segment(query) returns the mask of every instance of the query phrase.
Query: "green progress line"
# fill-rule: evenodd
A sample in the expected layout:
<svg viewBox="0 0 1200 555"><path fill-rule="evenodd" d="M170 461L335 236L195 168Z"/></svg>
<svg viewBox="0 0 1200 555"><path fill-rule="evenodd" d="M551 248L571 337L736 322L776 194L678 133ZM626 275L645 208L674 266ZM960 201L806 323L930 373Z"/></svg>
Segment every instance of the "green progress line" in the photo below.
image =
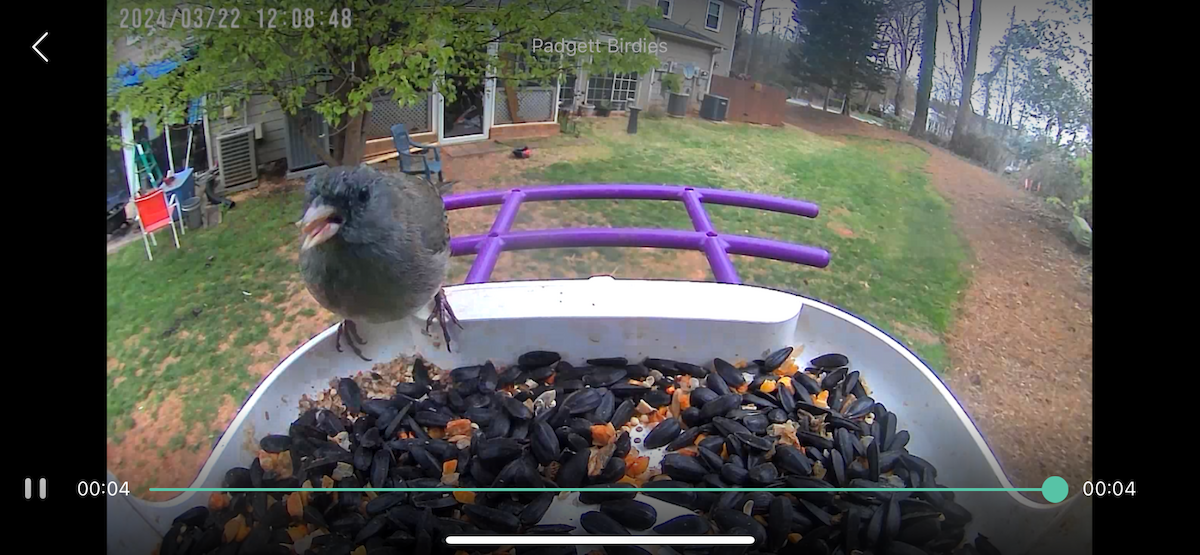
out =
<svg viewBox="0 0 1200 555"><path fill-rule="evenodd" d="M298 491L315 492L475 492L558 492L568 491L591 492L619 492L622 488L155 488L151 487L148 491L157 492L294 492ZM1042 491L1042 488L788 488L627 488L635 489L639 492L679 492L683 491L714 492L742 491L747 492L895 492L900 491L923 492L1023 492Z"/></svg>

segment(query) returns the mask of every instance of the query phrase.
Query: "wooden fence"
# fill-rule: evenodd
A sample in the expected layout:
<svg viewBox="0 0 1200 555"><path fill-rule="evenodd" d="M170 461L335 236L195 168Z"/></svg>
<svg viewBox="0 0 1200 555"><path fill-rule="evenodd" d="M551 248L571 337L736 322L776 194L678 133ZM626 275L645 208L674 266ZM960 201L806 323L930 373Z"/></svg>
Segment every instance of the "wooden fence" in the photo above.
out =
<svg viewBox="0 0 1200 555"><path fill-rule="evenodd" d="M710 93L730 99L726 117L727 121L742 122L781 126L783 121L783 115L787 107L786 100L789 94L784 89L750 81L745 81L727 77L713 76Z"/></svg>

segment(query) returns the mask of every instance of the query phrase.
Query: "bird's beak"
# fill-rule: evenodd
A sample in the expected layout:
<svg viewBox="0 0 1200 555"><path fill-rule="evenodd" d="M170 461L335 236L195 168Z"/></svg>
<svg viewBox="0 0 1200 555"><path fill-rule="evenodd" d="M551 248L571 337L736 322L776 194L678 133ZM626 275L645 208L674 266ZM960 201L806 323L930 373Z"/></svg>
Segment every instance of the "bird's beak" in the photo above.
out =
<svg viewBox="0 0 1200 555"><path fill-rule="evenodd" d="M298 222L304 237L301 249L307 250L326 241L335 235L341 227L340 223L330 219L337 215L335 208L321 204L313 204L306 212L300 222Z"/></svg>

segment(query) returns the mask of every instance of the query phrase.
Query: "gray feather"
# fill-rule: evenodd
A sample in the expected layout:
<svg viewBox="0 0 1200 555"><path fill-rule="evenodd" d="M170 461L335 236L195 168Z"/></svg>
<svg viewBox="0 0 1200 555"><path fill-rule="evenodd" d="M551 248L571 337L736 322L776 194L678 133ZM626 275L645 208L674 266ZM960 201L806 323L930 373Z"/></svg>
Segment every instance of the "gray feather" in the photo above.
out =
<svg viewBox="0 0 1200 555"><path fill-rule="evenodd" d="M430 303L445 281L450 257L448 219L437 187L423 179L378 171L365 165L357 168L332 168L313 177L307 187L309 204L319 201L337 208L346 217L339 232L326 242L300 253L301 272L309 290L322 306L344 318L377 323L399 320L415 313ZM369 200L362 201L361 193L368 190Z"/></svg>

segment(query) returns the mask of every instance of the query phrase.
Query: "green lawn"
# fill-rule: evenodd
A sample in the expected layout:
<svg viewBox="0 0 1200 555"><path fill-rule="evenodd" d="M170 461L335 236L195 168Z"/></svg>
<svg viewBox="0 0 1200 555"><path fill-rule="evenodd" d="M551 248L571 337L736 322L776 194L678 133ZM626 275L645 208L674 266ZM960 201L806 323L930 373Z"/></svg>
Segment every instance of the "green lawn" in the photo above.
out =
<svg viewBox="0 0 1200 555"><path fill-rule="evenodd" d="M643 121L636 136L625 135L620 120L585 129L603 156L558 163L527 174L527 181L543 183L590 183L595 182L668 183L741 190L813 201L821 207L821 215L813 219L749 209L708 206L710 215L718 231L763 237L826 248L831 254L831 265L823 269L735 255L734 261L745 283L794 291L838 306L863 317L904 341L936 368L945 369L946 360L941 338L951 321L954 306L968 278L964 275L965 245L954 232L946 202L933 190L923 169L928 154L909 144L848 137L839 142L796 129L714 124L695 119L662 119ZM497 268L499 278L536 277L522 268L533 265L545 277L573 277L608 272L620 266L619 277L690 278L673 271L683 266L707 265L701 255L638 249L557 249L505 254ZM604 201L538 202L524 207L516 227L586 226L692 228L682 203L651 201Z"/></svg>
<svg viewBox="0 0 1200 555"><path fill-rule="evenodd" d="M795 291L852 311L905 341L936 368L946 367L940 340L951 321L953 307L966 282L962 264L968 254L953 230L946 203L932 189L922 168L928 155L912 145L860 139L832 140L796 129L714 124L695 119L643 119L637 136L625 134L623 117L581 125L588 144L564 160L527 172L519 183L573 183L606 182L669 183L742 190L814 201L822 211L816 220L747 209L708 207L715 225L724 232L765 237L823 247L833 254L829 268L821 269L735 256L740 276L747 283ZM223 402L238 406L260 378L247 367L275 362L275 349L308 337L277 339L301 317L313 317L313 309L281 305L300 289L294 260L295 226L302 209L300 189L291 188L241 201L218 228L187 233L178 252L162 232L151 263L138 243L108 257L108 428L111 439L120 442L138 410L152 410L172 393L180 399L183 430L156 447L160 452L207 447L204 442L184 441L199 428L210 439L221 430L212 425ZM493 279L565 278L611 273L624 278L712 279L703 255L693 252L611 248L550 250L503 254ZM574 201L535 203L524 206L515 228L593 226L691 228L682 203L643 201ZM472 259L455 259L451 281L461 281ZM534 161L556 156L546 149Z"/></svg>
<svg viewBox="0 0 1200 555"><path fill-rule="evenodd" d="M151 247L156 258L149 262L140 241L107 258L107 345L109 358L107 408L109 436L118 442L133 423L133 410L153 410L171 391L180 393L185 431L198 423L212 423L222 402L240 403L258 379L246 370L253 363L275 358L268 354L256 360L248 347L269 340L268 332L273 326L287 325L282 305L298 285L293 284L294 266L283 247L296 239L294 221L300 216L302 198L295 190L261 196L239 204L226 214L220 228L192 231L181 237L182 249L176 251L168 231L158 233L158 247ZM183 443L181 436L170 443Z"/></svg>

